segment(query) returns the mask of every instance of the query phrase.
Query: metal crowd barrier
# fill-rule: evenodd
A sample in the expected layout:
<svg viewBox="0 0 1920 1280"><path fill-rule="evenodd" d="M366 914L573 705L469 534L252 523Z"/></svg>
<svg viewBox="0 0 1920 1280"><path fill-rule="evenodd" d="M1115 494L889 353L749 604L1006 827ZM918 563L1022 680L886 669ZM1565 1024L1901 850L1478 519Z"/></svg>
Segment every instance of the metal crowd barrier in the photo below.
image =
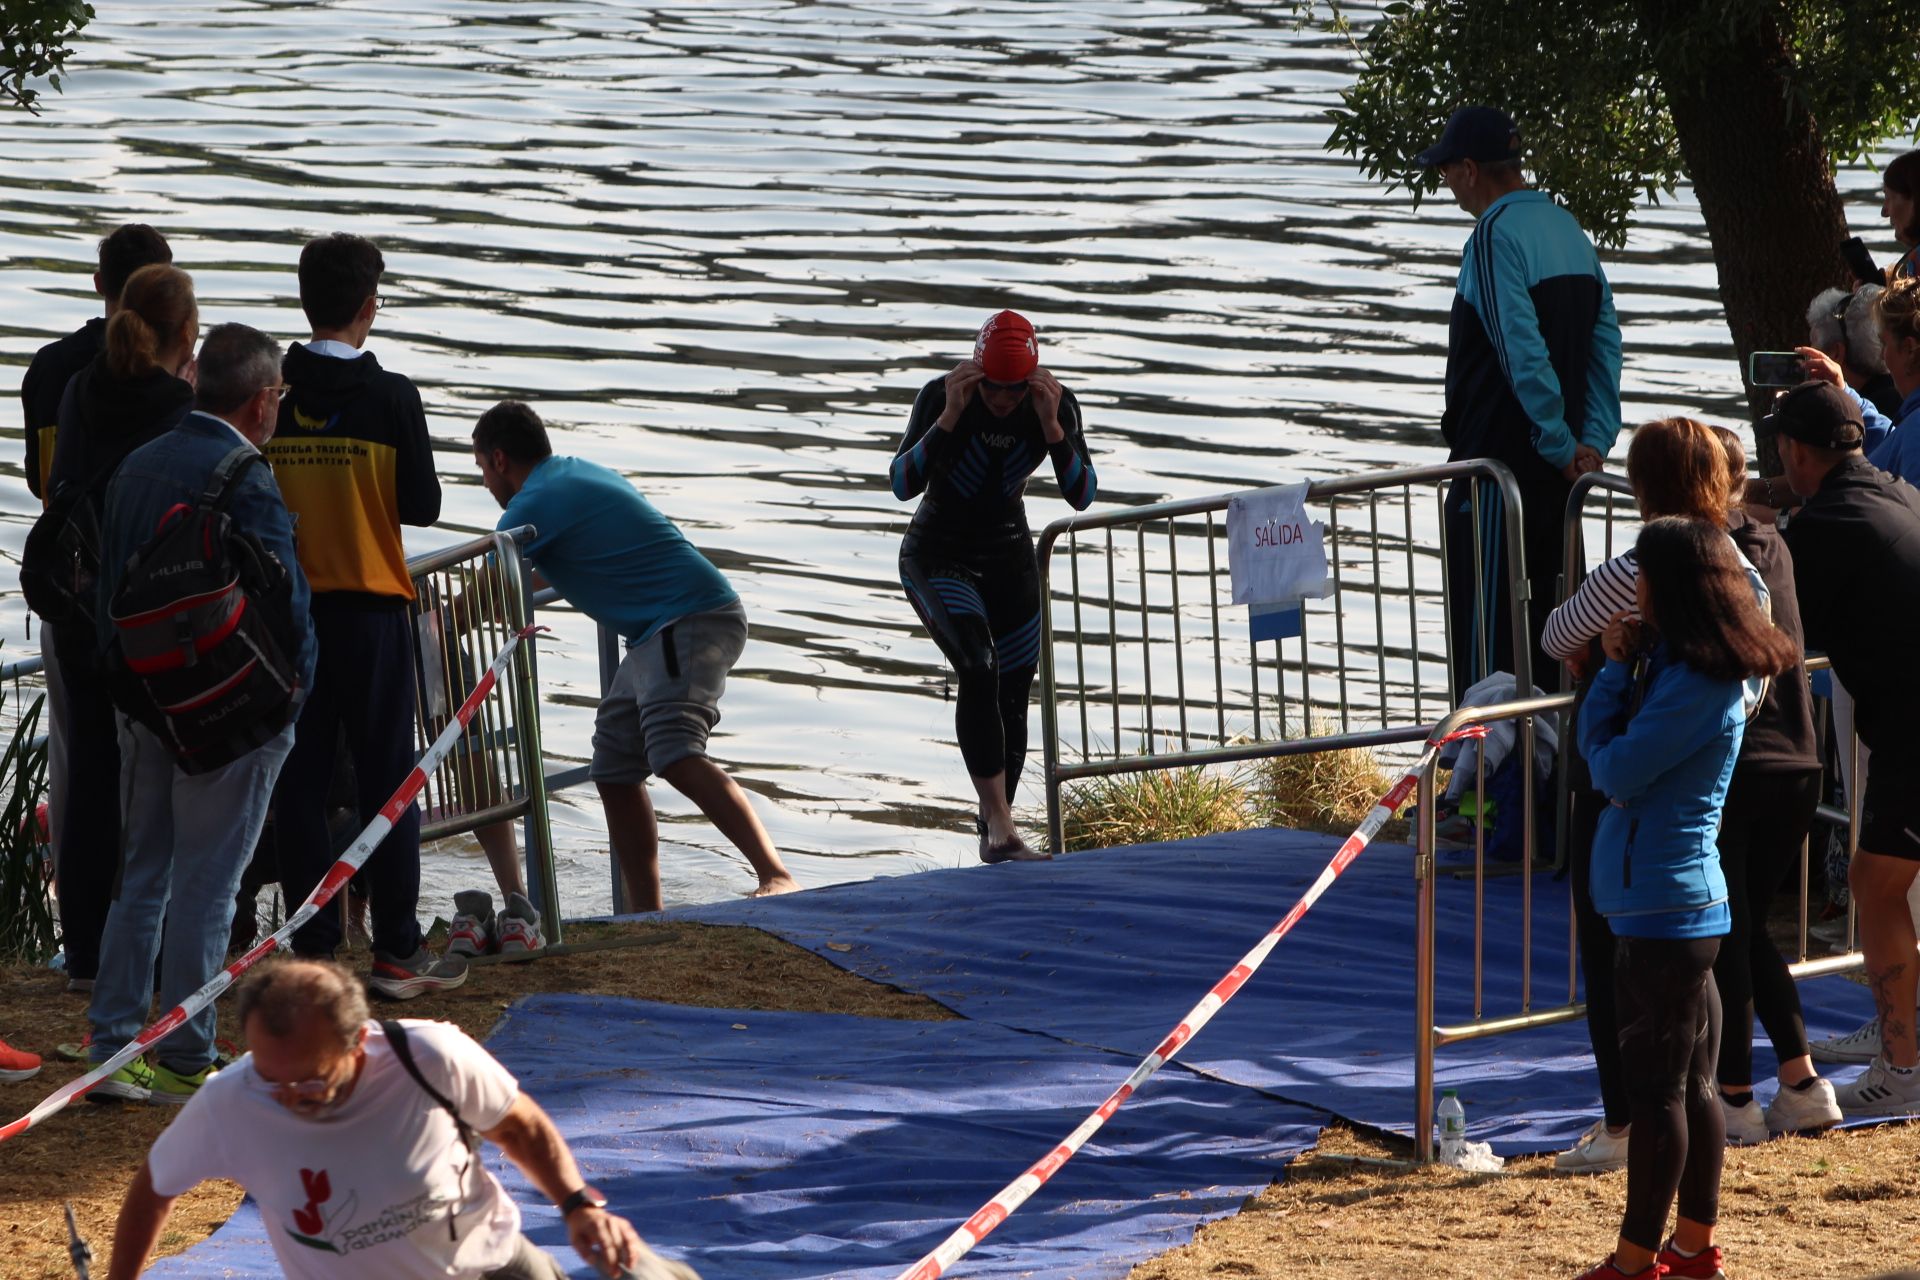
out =
<svg viewBox="0 0 1920 1280"><path fill-rule="evenodd" d="M1430 764L1420 776L1416 798L1415 907L1415 1073L1414 1128L1417 1160L1433 1159L1432 1117L1436 1050L1450 1044L1558 1024L1584 1017L1586 1005L1580 1000L1577 928L1570 906L1567 936L1565 999L1541 1008L1534 1005L1533 872L1523 873L1520 996L1518 1008L1488 1013L1483 985L1485 948L1484 900L1487 877L1484 830L1476 823L1472 883L1474 897L1472 1017L1464 1022L1443 1025L1437 1021L1436 908L1438 876L1435 821L1436 767ZM1862 969L1865 957L1858 951L1853 908L1849 907L1843 951L1819 957L1809 956L1811 865L1809 844L1802 840L1798 912L1798 959L1789 966L1795 978L1809 978ZM1489 706L1460 708L1442 720L1434 732L1441 735L1471 724L1489 724L1555 713L1564 727L1575 700L1573 693L1558 693ZM1857 849L1858 801L1850 797L1851 814L1847 814L1849 856ZM1534 868L1532 822L1523 831L1525 853L1520 866ZM1485 794L1485 759L1478 756L1476 783ZM1809 670L1825 669L1825 657L1808 660ZM1856 741L1844 749L1858 750Z"/></svg>
<svg viewBox="0 0 1920 1280"><path fill-rule="evenodd" d="M529 893L549 944L561 944L563 924L556 875L539 716L537 645L524 643L515 653L508 680L494 687L475 714L468 736L427 780L420 797L423 841L440 839L523 818L523 854ZM409 559L416 597L410 612L416 635L416 755L425 751L509 639L534 619L530 577L519 547L534 531L523 526Z"/></svg>
<svg viewBox="0 0 1920 1280"><path fill-rule="evenodd" d="M1313 482L1306 500L1325 512L1330 596L1305 603L1300 635L1255 646L1243 610L1231 607L1222 515L1233 495L1223 494L1056 520L1042 533L1037 547L1043 597L1040 675L1049 845L1063 848L1061 785L1075 780L1358 747L1372 748L1419 741L1433 711L1453 705L1451 669L1457 646L1471 642L1453 634L1454 589L1446 572L1447 526L1444 509L1449 482L1467 483L1475 542L1474 602L1488 600L1482 495L1497 490L1513 652L1522 688L1530 678L1520 492L1511 472L1496 461L1474 460ZM1070 665L1064 675L1055 644L1062 624L1070 631ZM1075 760L1062 761L1063 729L1078 724ZM1487 670L1489 637L1481 635L1477 666Z"/></svg>

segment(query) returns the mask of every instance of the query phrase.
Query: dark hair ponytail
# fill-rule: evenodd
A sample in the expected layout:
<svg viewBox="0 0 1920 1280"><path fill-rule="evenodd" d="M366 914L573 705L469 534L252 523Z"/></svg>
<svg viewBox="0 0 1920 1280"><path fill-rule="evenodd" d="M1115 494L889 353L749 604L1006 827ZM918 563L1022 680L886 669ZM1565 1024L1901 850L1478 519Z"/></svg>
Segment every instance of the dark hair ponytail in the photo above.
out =
<svg viewBox="0 0 1920 1280"><path fill-rule="evenodd" d="M162 367L160 358L169 343L188 327L197 329L198 313L191 276L172 265L152 264L133 272L122 291L118 308L107 324L105 357L110 375L122 381L132 381Z"/></svg>
<svg viewBox="0 0 1920 1280"><path fill-rule="evenodd" d="M1645 524L1635 548L1640 578L1646 586L1649 620L1675 659L1712 678L1726 680L1779 675L1791 669L1801 656L1792 641L1763 614L1733 544L1722 529L1701 520L1669 516Z"/></svg>

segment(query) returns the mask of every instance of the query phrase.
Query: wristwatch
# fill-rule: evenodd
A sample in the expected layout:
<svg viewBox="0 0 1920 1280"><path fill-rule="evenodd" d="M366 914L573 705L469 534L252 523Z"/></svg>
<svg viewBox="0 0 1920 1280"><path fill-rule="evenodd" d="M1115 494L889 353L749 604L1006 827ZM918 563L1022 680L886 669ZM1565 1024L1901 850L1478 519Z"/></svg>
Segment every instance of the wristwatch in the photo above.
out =
<svg viewBox="0 0 1920 1280"><path fill-rule="evenodd" d="M583 1185L559 1202L557 1206L562 1215L563 1220L570 1217L572 1213L584 1207L604 1209L608 1203L608 1198L590 1185Z"/></svg>

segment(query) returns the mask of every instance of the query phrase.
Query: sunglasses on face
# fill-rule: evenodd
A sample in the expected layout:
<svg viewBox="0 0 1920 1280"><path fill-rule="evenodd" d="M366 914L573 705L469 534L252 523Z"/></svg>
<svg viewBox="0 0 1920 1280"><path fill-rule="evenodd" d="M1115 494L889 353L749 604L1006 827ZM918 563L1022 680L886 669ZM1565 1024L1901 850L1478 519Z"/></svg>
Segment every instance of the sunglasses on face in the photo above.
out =
<svg viewBox="0 0 1920 1280"><path fill-rule="evenodd" d="M1015 383L1002 383L993 381L989 379L983 379L981 386L984 390L1002 394L1017 394L1027 392L1029 384L1025 379Z"/></svg>

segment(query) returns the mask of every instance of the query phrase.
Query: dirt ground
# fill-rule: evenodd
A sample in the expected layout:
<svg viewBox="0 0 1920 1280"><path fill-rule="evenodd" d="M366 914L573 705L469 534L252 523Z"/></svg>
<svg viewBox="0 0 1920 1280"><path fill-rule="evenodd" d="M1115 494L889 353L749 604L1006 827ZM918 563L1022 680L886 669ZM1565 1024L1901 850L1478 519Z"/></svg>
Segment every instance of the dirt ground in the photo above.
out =
<svg viewBox="0 0 1920 1280"><path fill-rule="evenodd" d="M933 1020L955 1016L940 1005L851 975L810 953L753 929L677 923L571 927L568 943L622 940L634 946L543 958L535 963L475 965L468 982L457 991L398 1004L376 1003L374 1015L443 1018L483 1039L514 998L542 992L597 994L695 1005ZM71 1280L62 1204L72 1202L82 1234L96 1250L95 1275L104 1275L117 1208L132 1174L173 1113L171 1108L91 1104L82 1100L34 1129L0 1146L0 1276L8 1280ZM86 1030L85 997L65 993L63 977L45 970L0 970L0 1037L48 1059L41 1075L27 1082L0 1085L0 1113L11 1120L85 1067L52 1058L53 1045L79 1040ZM207 1184L179 1201L157 1252L179 1253L203 1239L230 1216L242 1195L232 1184ZM365 956L347 958L364 968Z"/></svg>
<svg viewBox="0 0 1920 1280"><path fill-rule="evenodd" d="M1389 1277L1434 1277L1443 1280L1570 1280L1607 1255L1614 1242L1625 1191L1625 1172L1577 1177L1553 1175L1548 1155L1511 1161L1503 1175L1471 1175L1445 1168L1391 1169L1352 1163L1339 1157L1405 1159L1410 1149L1340 1127L1323 1131L1318 1148L1291 1166L1287 1179L1248 1201L1240 1213L1201 1228L1193 1242L1134 1268L1128 1280L1220 1280L1227 1277L1323 1277L1327 1280L1384 1280ZM1733 1280L1854 1280L1920 1263L1920 1125L1887 1125L1728 1151L1723 1179L1720 1240Z"/></svg>
<svg viewBox="0 0 1920 1280"><path fill-rule="evenodd" d="M1610 1249L1624 1194L1624 1174L1579 1178L1553 1177L1547 1156L1511 1162L1508 1175L1466 1175L1452 1170L1382 1168L1350 1159L1405 1159L1406 1146L1336 1126L1274 1186L1249 1200L1239 1214L1204 1227L1193 1242L1135 1267L1129 1280L1213 1280L1311 1275L1334 1280L1383 1280L1388 1277L1572 1278ZM524 964L476 966L467 986L446 995L375 1008L376 1014L446 1018L483 1038L513 998L558 991L652 999L692 1005L831 1012L881 1017L941 1019L954 1016L940 1005L852 976L817 957L756 930L675 923L574 928L569 943L620 942L623 946ZM1920 1126L1887 1126L1728 1152L1721 1239L1735 1280L1811 1277L1853 1280L1920 1263ZM163 1108L81 1104L0 1148L0 1277L10 1280L64 1280L71 1276L61 1205L72 1201L83 1233L100 1253L95 1272L102 1275L116 1210L131 1172L173 1113ZM0 971L0 1033L17 1046L45 1053L85 1031L84 1003L46 970ZM219 1184L181 1200L160 1251L178 1253L212 1233L240 1201L238 1188ZM0 1088L0 1112L15 1116L82 1068L50 1059L40 1078Z"/></svg>

